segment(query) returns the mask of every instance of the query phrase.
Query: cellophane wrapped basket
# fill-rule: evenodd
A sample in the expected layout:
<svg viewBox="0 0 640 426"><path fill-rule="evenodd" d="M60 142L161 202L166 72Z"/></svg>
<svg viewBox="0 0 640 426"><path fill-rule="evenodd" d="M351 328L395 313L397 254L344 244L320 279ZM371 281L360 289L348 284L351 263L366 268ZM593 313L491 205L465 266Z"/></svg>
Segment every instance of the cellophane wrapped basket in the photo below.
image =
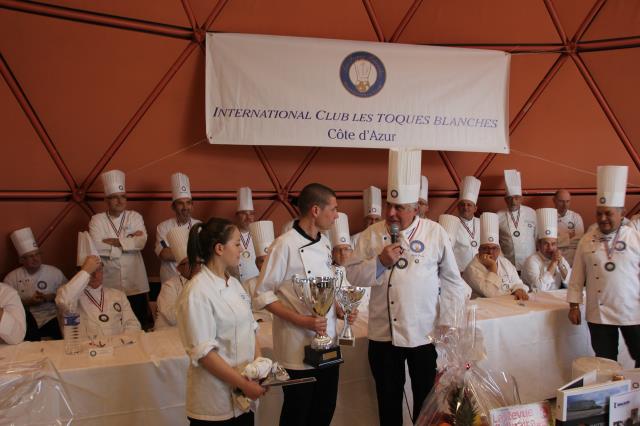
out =
<svg viewBox="0 0 640 426"><path fill-rule="evenodd" d="M514 379L506 372L487 371L478 366L479 362L486 358L481 333L476 327L477 304L467 304L456 309L451 326L438 328L429 336L435 345L438 353L438 372L435 385L425 400L415 424L419 426L435 425L442 426L490 426L489 413L491 409L520 403L517 387Z"/></svg>

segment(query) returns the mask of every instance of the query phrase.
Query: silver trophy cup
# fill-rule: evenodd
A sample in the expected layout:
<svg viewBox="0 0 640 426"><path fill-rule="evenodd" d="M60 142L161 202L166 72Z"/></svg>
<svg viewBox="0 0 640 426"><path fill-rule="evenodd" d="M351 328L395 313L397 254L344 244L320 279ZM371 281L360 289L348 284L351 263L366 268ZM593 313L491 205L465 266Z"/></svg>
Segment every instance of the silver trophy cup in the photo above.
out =
<svg viewBox="0 0 640 426"><path fill-rule="evenodd" d="M334 303L336 291L342 284L343 273L339 268L333 276L305 277L295 274L292 278L293 288L297 296L315 315L323 317L329 312ZM325 333L316 333L311 342L305 349L305 363L319 367L338 363L342 362L339 349L335 344L332 338Z"/></svg>
<svg viewBox="0 0 640 426"><path fill-rule="evenodd" d="M351 326L348 321L349 315L355 311L359 305L365 293L366 289L362 287L357 287L349 285L339 287L336 293L336 298L344 313L344 326L339 338L339 344L344 345L355 346L355 338Z"/></svg>

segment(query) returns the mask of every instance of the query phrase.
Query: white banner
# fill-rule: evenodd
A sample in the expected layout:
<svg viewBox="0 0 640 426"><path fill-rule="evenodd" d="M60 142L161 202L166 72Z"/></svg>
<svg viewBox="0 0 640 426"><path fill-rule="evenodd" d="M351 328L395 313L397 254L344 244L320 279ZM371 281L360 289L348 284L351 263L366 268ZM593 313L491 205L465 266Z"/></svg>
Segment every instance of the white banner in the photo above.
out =
<svg viewBox="0 0 640 426"><path fill-rule="evenodd" d="M206 131L210 144L279 145L386 148L404 146L432 150L508 153L508 89L510 55L500 51L289 37L239 34L208 34L206 56Z"/></svg>

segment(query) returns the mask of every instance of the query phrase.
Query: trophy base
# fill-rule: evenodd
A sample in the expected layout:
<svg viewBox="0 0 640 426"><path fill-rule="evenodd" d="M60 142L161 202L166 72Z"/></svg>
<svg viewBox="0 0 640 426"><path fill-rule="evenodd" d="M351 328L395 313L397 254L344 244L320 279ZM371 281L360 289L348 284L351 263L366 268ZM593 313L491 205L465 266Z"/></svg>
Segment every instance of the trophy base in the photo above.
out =
<svg viewBox="0 0 640 426"><path fill-rule="evenodd" d="M305 352L304 363L312 366L316 368L321 368L339 364L343 362L341 355L341 351L339 346L335 346L327 349L312 349L310 345L306 345L304 349Z"/></svg>
<svg viewBox="0 0 640 426"><path fill-rule="evenodd" d="M348 346L355 347L355 339L353 338L339 338L339 345L342 346Z"/></svg>

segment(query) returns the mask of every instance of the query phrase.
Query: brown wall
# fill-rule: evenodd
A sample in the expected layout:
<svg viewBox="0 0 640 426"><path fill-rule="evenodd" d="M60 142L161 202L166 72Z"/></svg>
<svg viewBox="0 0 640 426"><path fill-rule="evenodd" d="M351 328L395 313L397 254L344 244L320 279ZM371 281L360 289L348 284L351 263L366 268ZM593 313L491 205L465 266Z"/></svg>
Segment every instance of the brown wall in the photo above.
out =
<svg viewBox="0 0 640 426"><path fill-rule="evenodd" d="M580 0L520 1L502 0L493 2L384 0L270 1L140 0L133 2L51 0L35 3L0 0L0 260L0 276L14 267L17 258L7 235L18 227L31 226L42 244L45 261L59 266L69 275L73 271L77 231L85 229L91 213L103 210L98 176L103 170L117 168L126 172L131 207L143 213L151 237L144 253L150 275L157 275L158 265L152 250L156 224L170 215L169 175L178 170L189 174L196 200L195 217L232 216L236 187L247 185L255 190L257 215L274 220L277 229L290 218L288 197L310 182L320 181L338 190L340 209L349 214L353 232L362 228L360 190L369 185L386 186L386 150L281 147L236 147L208 145L204 139L204 52L200 43L203 30L496 48L513 52L510 88L511 154L496 157L473 153L424 152L423 171L430 179L432 219L448 209L456 197L459 179L470 173L482 178L481 211L502 208L503 168L521 169L529 206L551 206L550 194L559 186L575 189L574 207L591 223L597 164L625 164L630 166L627 208L634 212L640 199L637 149L640 145L640 121L636 117L640 95L640 6L633 0L586 1Z"/></svg>

